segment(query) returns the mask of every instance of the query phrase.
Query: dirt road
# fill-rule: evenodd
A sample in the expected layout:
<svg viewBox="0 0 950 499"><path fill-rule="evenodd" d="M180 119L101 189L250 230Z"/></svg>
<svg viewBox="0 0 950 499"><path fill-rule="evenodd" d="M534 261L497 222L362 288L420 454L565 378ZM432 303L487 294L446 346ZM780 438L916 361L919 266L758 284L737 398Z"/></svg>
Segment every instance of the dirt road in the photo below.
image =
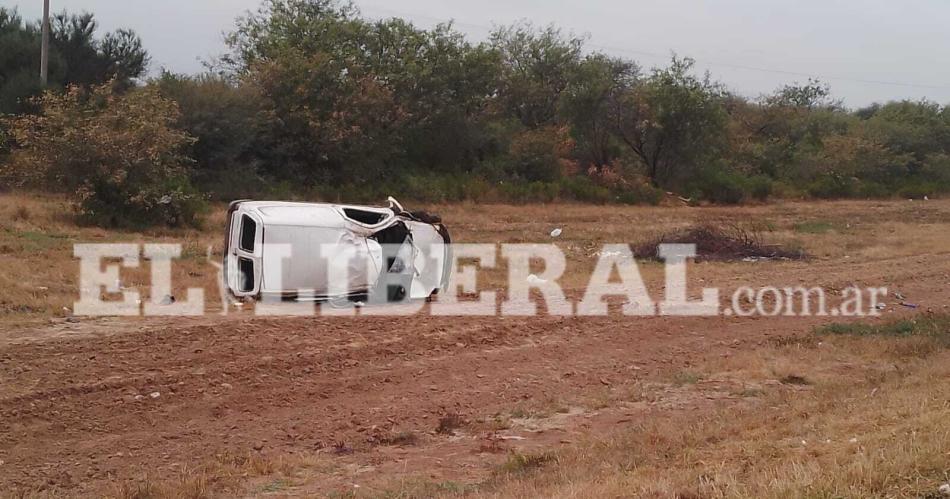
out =
<svg viewBox="0 0 950 499"><path fill-rule="evenodd" d="M83 493L114 493L120 480L166 480L223 455L320 456L332 464L317 470L305 486L287 491L325 492L419 474L463 482L481 477L502 458L485 441L502 439L503 448L558 445L632 418L661 417L665 411L694 410L707 404L743 404L734 387L718 383L681 393L670 383L658 400L633 404L606 403L645 380L671 380L698 362L762 344L774 338L810 334L812 326L831 318L631 318L615 315L603 318L438 318L425 316L400 318L260 318L246 314L188 319L90 319L8 331L0 345L0 460L0 489ZM888 286L918 300L924 309L942 307L950 294L950 260L944 252L860 262L827 261L700 265L691 268L690 282L711 285L806 283L836 290L851 283ZM458 413L461 427L443 433L435 432L444 416ZM399 433L421 436L411 447L387 445ZM908 313L892 304L884 317ZM543 413L549 425L543 428L531 414Z"/></svg>

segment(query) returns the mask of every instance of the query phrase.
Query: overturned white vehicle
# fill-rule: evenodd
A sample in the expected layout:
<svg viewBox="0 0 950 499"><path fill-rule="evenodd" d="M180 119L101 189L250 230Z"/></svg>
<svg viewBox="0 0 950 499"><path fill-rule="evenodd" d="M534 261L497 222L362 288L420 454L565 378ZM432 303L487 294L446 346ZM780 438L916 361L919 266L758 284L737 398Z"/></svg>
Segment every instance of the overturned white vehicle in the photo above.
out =
<svg viewBox="0 0 950 499"><path fill-rule="evenodd" d="M448 232L438 217L424 212L408 212L391 197L388 208L332 204L262 201L235 201L229 206L224 254L225 288L237 299L269 298L323 301L342 300L374 303L399 302L412 299L427 299L447 285L451 263L449 256L450 240Z"/></svg>

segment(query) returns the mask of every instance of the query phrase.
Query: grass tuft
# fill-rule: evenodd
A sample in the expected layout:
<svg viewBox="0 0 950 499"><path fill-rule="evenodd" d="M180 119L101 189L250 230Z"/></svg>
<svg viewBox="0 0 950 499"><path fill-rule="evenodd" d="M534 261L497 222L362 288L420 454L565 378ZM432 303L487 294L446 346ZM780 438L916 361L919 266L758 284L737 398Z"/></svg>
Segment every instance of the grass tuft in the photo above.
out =
<svg viewBox="0 0 950 499"><path fill-rule="evenodd" d="M820 335L836 335L866 337L876 336L905 338L910 337L919 337L933 340L942 346L950 347L950 314L929 314L910 319L906 319L889 322L882 324L856 323L833 323L817 328L816 333Z"/></svg>
<svg viewBox="0 0 950 499"><path fill-rule="evenodd" d="M518 474L530 472L541 468L550 463L557 463L557 456L550 452L534 453L523 453L515 451L510 453L507 460L500 466L499 471L505 474Z"/></svg>

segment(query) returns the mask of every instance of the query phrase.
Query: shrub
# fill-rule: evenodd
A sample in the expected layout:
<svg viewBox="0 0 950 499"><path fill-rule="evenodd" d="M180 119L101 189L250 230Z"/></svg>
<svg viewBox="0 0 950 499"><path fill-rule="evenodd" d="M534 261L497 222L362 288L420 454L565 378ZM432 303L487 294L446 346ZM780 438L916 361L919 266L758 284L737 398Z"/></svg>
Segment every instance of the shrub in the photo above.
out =
<svg viewBox="0 0 950 499"><path fill-rule="evenodd" d="M940 190L938 184L931 182L919 182L909 182L897 191L897 195L902 198L913 199L921 199L925 197L933 197Z"/></svg>
<svg viewBox="0 0 950 499"><path fill-rule="evenodd" d="M834 174L825 174L809 184L807 190L810 195L816 198L825 199L854 197L858 191L859 186L859 182L855 179Z"/></svg>
<svg viewBox="0 0 950 499"><path fill-rule="evenodd" d="M195 225L204 202L189 183L184 171L188 160L181 151L192 139L172 126L179 117L175 103L164 99L153 89L135 90L123 95L115 95L112 82L85 90L73 86L61 94L47 92L36 100L40 114L14 117L8 121L10 133L18 146L8 166L8 173L19 183L30 183L75 194L79 216L84 220L98 225L115 226L172 225Z"/></svg>
<svg viewBox="0 0 950 499"><path fill-rule="evenodd" d="M158 87L162 96L176 101L180 114L176 126L195 138L186 151L195 162L189 170L190 179L195 186L219 199L245 198L260 192L263 183L258 171L259 155L267 148L262 139L267 126L266 114L262 112L262 99L252 85L237 85L221 77L208 74L192 77L165 72L148 85Z"/></svg>
<svg viewBox="0 0 950 499"><path fill-rule="evenodd" d="M723 169L709 169L700 174L693 188L701 198L720 204L737 204L742 202L746 195L745 179L736 173L729 172Z"/></svg>
<svg viewBox="0 0 950 499"><path fill-rule="evenodd" d="M762 175L756 175L748 179L746 189L749 195L754 199L760 201L764 201L772 194L773 186L772 180L768 176Z"/></svg>
<svg viewBox="0 0 950 499"><path fill-rule="evenodd" d="M658 205L663 197L663 191L653 187L648 184L635 184L626 186L617 192L615 198L617 202L624 204L643 204Z"/></svg>
<svg viewBox="0 0 950 499"><path fill-rule="evenodd" d="M560 184L562 196L578 201L600 204L604 204L610 202L613 197L611 190L605 187L598 185L588 178L579 176L573 176L561 180Z"/></svg>
<svg viewBox="0 0 950 499"><path fill-rule="evenodd" d="M858 189L857 196L864 198L887 198L893 196L893 188L877 182L866 181L862 181Z"/></svg>
<svg viewBox="0 0 950 499"><path fill-rule="evenodd" d="M565 157L573 147L566 129L553 127L546 127L533 130L527 130L515 136L510 147L513 169L512 174L516 177L531 182L549 182L559 179L562 173L561 158Z"/></svg>

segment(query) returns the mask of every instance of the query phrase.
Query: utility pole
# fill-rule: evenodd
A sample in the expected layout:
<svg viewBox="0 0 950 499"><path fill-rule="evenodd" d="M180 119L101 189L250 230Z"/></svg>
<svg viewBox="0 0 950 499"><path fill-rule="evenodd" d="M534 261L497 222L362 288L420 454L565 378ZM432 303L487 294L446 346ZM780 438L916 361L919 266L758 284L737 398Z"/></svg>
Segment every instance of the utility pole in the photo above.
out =
<svg viewBox="0 0 950 499"><path fill-rule="evenodd" d="M50 32L49 9L49 0L44 0L43 18L42 25L41 58L40 65L40 77L42 86L46 87L48 83L49 40Z"/></svg>

